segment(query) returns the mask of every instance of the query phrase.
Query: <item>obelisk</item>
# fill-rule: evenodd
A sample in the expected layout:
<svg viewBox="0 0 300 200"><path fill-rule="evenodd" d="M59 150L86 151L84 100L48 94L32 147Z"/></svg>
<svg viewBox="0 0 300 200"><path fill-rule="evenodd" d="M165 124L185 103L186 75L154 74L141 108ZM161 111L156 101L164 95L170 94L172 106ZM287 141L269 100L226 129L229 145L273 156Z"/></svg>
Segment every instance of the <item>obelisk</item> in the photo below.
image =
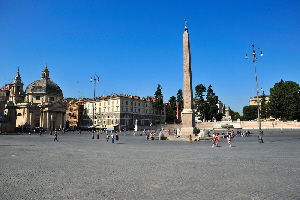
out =
<svg viewBox="0 0 300 200"><path fill-rule="evenodd" d="M186 19L185 22L185 27L183 35L183 61L184 59L183 66L183 71L184 97L184 108L182 112L182 127L180 133L181 136L186 136L193 135L194 131L195 124L195 120L193 106L193 101L192 82L192 78L191 61L190 44L188 30L186 23Z"/></svg>

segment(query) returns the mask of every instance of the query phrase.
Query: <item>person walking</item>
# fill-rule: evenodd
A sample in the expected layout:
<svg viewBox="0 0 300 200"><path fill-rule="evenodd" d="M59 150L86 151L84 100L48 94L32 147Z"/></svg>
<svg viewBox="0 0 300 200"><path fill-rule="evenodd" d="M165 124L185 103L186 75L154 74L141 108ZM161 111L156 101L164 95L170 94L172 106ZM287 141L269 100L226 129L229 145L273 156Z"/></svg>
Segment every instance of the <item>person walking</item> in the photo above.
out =
<svg viewBox="0 0 300 200"><path fill-rule="evenodd" d="M109 135L107 133L106 137L107 143L109 140Z"/></svg>
<svg viewBox="0 0 300 200"><path fill-rule="evenodd" d="M112 143L114 143L114 139L115 139L113 134L111 135Z"/></svg>
<svg viewBox="0 0 300 200"><path fill-rule="evenodd" d="M57 137L58 135L57 136L57 131L55 131L54 137L54 141L58 141Z"/></svg>
<svg viewBox="0 0 300 200"><path fill-rule="evenodd" d="M217 133L215 137L215 143L216 147L218 147L219 139L219 133Z"/></svg>
<svg viewBox="0 0 300 200"><path fill-rule="evenodd" d="M215 133L213 133L212 138L212 147L216 146L215 145L216 139L215 141L216 137Z"/></svg>
<svg viewBox="0 0 300 200"><path fill-rule="evenodd" d="M227 141L229 145L229 147L233 147L231 145L231 134L228 134L227 137Z"/></svg>
<svg viewBox="0 0 300 200"><path fill-rule="evenodd" d="M116 134L115 139L116 139L116 143L118 143L119 138L118 134Z"/></svg>

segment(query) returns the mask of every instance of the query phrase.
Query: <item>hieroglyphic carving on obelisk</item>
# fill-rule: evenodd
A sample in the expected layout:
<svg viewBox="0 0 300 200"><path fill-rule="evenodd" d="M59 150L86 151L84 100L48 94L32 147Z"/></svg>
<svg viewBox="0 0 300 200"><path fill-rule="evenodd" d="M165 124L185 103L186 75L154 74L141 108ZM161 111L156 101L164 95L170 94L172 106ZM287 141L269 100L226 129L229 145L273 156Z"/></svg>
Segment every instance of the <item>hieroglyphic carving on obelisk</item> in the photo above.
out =
<svg viewBox="0 0 300 200"><path fill-rule="evenodd" d="M184 58L183 72L184 80L183 78L184 90L184 108L182 112L182 127L180 133L180 135L185 136L192 135L194 130L195 124L195 120L193 106L193 101L192 82L192 78L191 61L190 44L188 30L186 23L186 19L185 21L185 27L183 35L183 60Z"/></svg>

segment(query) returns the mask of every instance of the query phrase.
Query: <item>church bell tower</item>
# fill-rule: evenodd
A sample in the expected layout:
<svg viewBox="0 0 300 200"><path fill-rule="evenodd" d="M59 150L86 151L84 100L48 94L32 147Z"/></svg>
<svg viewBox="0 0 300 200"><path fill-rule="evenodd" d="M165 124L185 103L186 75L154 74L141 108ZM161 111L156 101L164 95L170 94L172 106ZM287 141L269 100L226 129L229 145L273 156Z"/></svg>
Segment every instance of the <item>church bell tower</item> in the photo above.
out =
<svg viewBox="0 0 300 200"><path fill-rule="evenodd" d="M11 88L10 87L10 92L9 101L13 102L14 103L22 102L24 98L24 93L23 88L24 84L22 82L19 70L19 67L18 70L13 82L13 83L10 84Z"/></svg>

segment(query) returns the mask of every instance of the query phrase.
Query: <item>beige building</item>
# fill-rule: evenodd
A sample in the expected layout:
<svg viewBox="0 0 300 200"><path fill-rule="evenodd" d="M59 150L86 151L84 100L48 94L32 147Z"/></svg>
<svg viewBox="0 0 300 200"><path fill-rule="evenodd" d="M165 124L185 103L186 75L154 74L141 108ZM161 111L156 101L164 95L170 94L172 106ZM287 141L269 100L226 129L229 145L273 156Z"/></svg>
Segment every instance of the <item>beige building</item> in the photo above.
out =
<svg viewBox="0 0 300 200"><path fill-rule="evenodd" d="M144 98L136 96L126 95L121 95L115 94L113 95L98 97L95 101L91 100L85 102L84 107L84 119L89 121L87 128L95 127L97 129L101 129L111 127L115 127L116 130L133 129L137 123L138 126L150 126L161 123L165 123L165 114L164 110L161 114L157 112L153 105L153 98L149 97L148 98ZM93 111L93 106L94 108L94 114Z"/></svg>
<svg viewBox="0 0 300 200"><path fill-rule="evenodd" d="M50 73L46 65L42 72L42 75L40 80L35 81L28 85L25 91L23 91L23 85L19 71L19 69L13 83L10 85L9 96L6 107L9 108L9 105L13 105L14 112L16 116L10 115L10 117L14 122L14 127L17 127L17 131L32 131L36 127L41 127L47 130L61 129L65 128L65 118L66 108L65 104L63 100L63 95L62 91L59 86L50 80Z"/></svg>
<svg viewBox="0 0 300 200"><path fill-rule="evenodd" d="M250 105L258 105L257 101L258 103L259 101L259 105L261 105L261 100L262 102L263 95L260 95L260 97L259 95L257 99L256 95L254 98L250 98ZM265 95L265 100L266 102L264 103L269 103L269 101L270 95Z"/></svg>
<svg viewBox="0 0 300 200"><path fill-rule="evenodd" d="M84 105L84 101L85 103L86 99L82 99L76 100L77 99L72 99L68 101L68 107L66 113L66 125L69 130L76 130L83 126L87 126L87 124L84 124L83 115Z"/></svg>

